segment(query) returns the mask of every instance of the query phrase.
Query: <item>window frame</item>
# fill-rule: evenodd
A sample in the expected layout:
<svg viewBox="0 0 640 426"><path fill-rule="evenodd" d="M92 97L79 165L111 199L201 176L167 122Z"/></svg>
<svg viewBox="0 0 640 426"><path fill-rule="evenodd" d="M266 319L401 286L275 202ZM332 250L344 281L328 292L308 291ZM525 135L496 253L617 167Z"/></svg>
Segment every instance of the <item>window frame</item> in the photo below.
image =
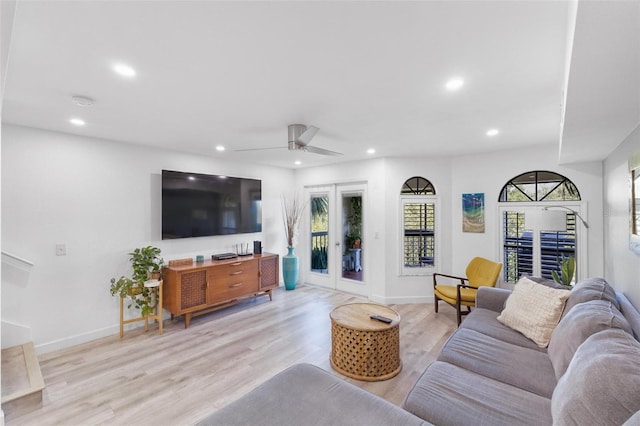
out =
<svg viewBox="0 0 640 426"><path fill-rule="evenodd" d="M538 210L551 205L556 206L564 206L576 211L581 216L588 221L587 212L587 201L566 201L552 202L548 201L528 202L527 201L515 202L498 202L497 217L500 226L498 235L499 247L499 258L504 260L504 232L502 219L506 211L515 211L527 214L526 211ZM576 246L575 251L577 264L574 279L576 283L580 280L589 276L588 259L588 251L587 232L576 217ZM539 237L537 243L540 244ZM511 285L514 283L507 283Z"/></svg>
<svg viewBox="0 0 640 426"><path fill-rule="evenodd" d="M400 248L398 257L399 271L399 276L426 276L431 275L438 270L437 268L440 263L440 231L441 227L440 208L440 197L436 195L414 195L404 194L399 196L399 213L400 217L399 224L399 246ZM404 210L405 204L414 204L417 203L429 203L434 204L434 253L434 265L421 267L406 267L404 263L404 241L405 225Z"/></svg>

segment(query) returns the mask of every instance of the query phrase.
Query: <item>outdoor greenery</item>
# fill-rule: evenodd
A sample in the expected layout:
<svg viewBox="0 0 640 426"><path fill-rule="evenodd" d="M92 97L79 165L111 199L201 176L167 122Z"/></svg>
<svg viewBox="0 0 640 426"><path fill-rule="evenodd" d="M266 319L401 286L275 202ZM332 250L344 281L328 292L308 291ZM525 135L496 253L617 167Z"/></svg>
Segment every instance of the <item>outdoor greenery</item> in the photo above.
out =
<svg viewBox="0 0 640 426"><path fill-rule="evenodd" d="M353 196L348 198L350 203L350 208L347 217L347 231L345 235L345 253L348 248L352 248L359 243L360 245L362 228L362 196Z"/></svg>

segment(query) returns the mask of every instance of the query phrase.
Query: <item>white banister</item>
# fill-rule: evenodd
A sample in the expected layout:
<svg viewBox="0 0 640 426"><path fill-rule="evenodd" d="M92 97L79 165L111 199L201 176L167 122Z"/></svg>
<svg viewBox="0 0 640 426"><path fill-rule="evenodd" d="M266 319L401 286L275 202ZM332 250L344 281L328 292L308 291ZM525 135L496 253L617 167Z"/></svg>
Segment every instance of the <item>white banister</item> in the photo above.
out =
<svg viewBox="0 0 640 426"><path fill-rule="evenodd" d="M3 250L1 252L2 256L5 256L11 259L19 262L24 264L28 266L34 266L34 263L30 261L13 254L7 252Z"/></svg>

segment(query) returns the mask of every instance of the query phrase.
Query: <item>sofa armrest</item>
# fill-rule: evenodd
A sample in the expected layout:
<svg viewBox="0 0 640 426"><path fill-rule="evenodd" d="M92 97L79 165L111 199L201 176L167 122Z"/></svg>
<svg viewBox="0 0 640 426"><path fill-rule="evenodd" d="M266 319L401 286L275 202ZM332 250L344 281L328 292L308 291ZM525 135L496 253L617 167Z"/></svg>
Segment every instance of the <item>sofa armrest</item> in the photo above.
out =
<svg viewBox="0 0 640 426"><path fill-rule="evenodd" d="M504 309L504 305L508 297L511 293L511 290L497 288L484 286L481 286L478 290L476 296L476 307L481 308L488 309L496 312L500 312Z"/></svg>

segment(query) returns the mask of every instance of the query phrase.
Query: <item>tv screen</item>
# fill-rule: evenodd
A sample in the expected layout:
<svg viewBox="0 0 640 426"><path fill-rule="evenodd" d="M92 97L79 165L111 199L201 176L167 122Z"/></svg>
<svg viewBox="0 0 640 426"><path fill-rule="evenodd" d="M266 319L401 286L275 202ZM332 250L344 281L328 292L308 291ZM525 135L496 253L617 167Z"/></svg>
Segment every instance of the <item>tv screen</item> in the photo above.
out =
<svg viewBox="0 0 640 426"><path fill-rule="evenodd" d="M210 236L261 232L261 180L163 170L162 175L162 239L171 239Z"/></svg>

